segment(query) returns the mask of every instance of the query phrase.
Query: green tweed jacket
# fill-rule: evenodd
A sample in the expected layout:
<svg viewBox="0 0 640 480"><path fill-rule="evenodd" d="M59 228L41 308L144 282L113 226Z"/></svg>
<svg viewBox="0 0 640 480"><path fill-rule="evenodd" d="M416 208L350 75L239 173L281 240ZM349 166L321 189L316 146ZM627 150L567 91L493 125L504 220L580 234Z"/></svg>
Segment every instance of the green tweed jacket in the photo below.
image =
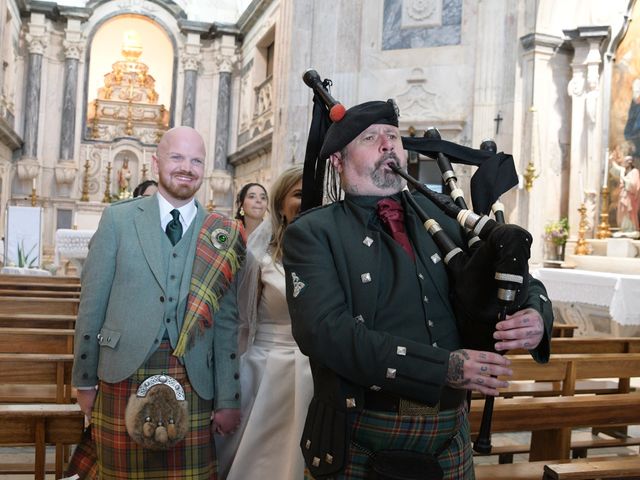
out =
<svg viewBox="0 0 640 480"><path fill-rule="evenodd" d="M111 383L123 381L136 371L162 339L165 329L166 275L161 243L164 233L161 228L158 201L155 195L117 203L105 209L98 228L91 241L88 256L82 272L82 291L75 336L75 356L72 379L73 385L79 387L96 385L99 379ZM213 328L207 328L183 357L190 381L198 395L205 399L214 399L214 408L239 408L239 382L234 376L238 372L237 343L237 312L235 282L220 300L220 309L216 314ZM185 312L198 233L205 217L205 209L197 202L197 214L190 227L193 231L186 255L177 305L177 327L180 332Z"/></svg>

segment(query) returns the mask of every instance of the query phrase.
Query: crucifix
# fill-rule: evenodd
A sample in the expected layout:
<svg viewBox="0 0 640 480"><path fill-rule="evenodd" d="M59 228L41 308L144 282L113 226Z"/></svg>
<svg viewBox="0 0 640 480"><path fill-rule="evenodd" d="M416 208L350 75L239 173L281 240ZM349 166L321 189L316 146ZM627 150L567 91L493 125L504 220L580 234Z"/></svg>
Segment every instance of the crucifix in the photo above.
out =
<svg viewBox="0 0 640 480"><path fill-rule="evenodd" d="M501 115L500 110L497 115L493 120L496 124L496 135L500 134L499 133L499 129L500 123L503 119L503 118Z"/></svg>

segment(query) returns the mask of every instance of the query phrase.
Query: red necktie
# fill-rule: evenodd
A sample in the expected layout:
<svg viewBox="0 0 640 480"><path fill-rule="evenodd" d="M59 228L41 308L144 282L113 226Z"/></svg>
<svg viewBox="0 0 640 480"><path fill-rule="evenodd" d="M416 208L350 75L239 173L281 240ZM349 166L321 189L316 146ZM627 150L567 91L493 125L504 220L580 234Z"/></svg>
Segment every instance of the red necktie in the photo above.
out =
<svg viewBox="0 0 640 480"><path fill-rule="evenodd" d="M390 198L385 198L377 202L377 212L379 217L394 239L407 253L415 262L415 255L408 237L405 230L404 221L404 214L402 205L398 202Z"/></svg>

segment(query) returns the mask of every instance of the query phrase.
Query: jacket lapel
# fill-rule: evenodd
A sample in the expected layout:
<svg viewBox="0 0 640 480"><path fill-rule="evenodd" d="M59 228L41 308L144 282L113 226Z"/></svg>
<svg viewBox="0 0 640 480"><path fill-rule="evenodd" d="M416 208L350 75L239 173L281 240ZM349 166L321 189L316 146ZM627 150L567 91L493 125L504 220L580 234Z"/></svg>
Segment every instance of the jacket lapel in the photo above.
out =
<svg viewBox="0 0 640 480"><path fill-rule="evenodd" d="M162 253L162 246L163 234L160 227L160 216L158 202L156 195L138 201L139 212L134 219L134 223L140 247L146 260L158 283L164 292L166 275Z"/></svg>

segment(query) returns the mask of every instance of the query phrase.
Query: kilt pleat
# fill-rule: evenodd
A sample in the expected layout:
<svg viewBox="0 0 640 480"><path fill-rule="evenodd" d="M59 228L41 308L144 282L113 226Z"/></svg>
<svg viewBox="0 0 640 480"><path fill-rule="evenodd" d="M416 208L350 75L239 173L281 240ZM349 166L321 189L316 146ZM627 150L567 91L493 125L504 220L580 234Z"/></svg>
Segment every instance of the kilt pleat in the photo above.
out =
<svg viewBox="0 0 640 480"><path fill-rule="evenodd" d="M130 378L115 384L100 381L98 393L92 416L92 430L101 479L121 479L134 480L153 479L216 480L215 448L211 430L212 401L202 399L196 394L188 380L184 366L171 353L172 349L168 341L164 341L141 368L136 371ZM135 393L139 385L148 377L164 373L178 380L184 389L189 408L190 428L186 438L170 449L161 451L144 449L127 434L125 422L125 409L130 395Z"/></svg>
<svg viewBox="0 0 640 480"><path fill-rule="evenodd" d="M426 453L435 453L451 438L448 448L438 455L438 461L444 472L444 479L459 480L474 480L473 458L470 442L469 426L465 406L461 406L456 410L447 411L431 416L401 416L389 413L367 410L354 414L351 418L351 440L348 450L345 470L332 478L336 480L364 479L368 477L370 457L373 452L386 449L403 450ZM305 469L305 478L312 480L312 476Z"/></svg>

